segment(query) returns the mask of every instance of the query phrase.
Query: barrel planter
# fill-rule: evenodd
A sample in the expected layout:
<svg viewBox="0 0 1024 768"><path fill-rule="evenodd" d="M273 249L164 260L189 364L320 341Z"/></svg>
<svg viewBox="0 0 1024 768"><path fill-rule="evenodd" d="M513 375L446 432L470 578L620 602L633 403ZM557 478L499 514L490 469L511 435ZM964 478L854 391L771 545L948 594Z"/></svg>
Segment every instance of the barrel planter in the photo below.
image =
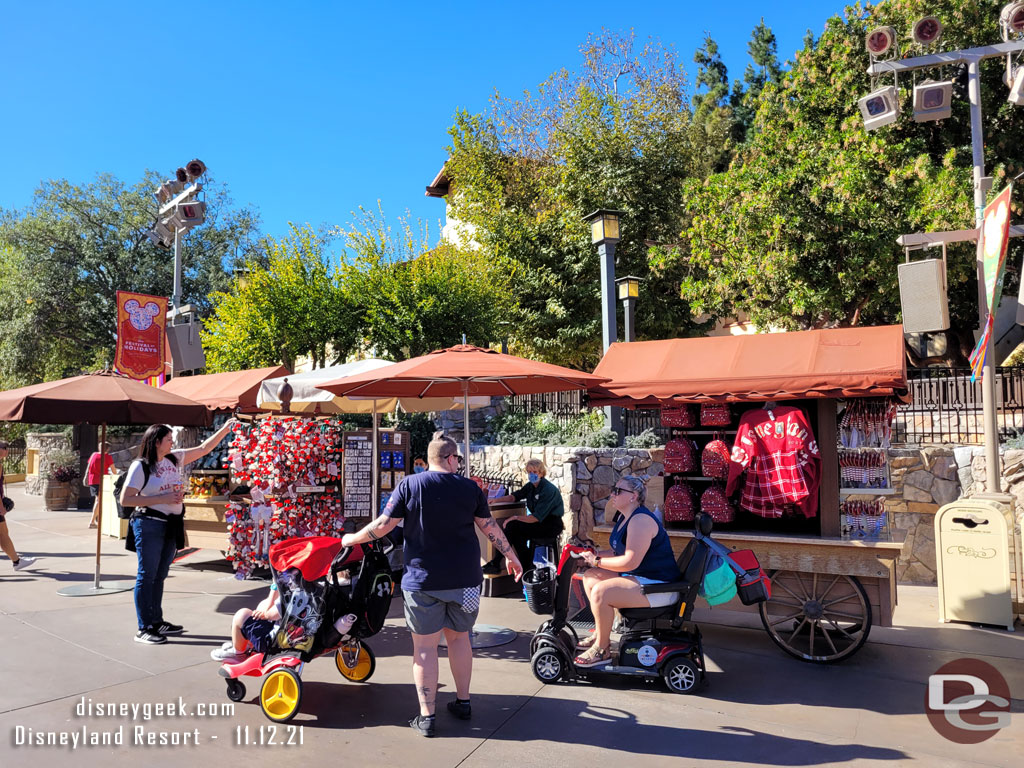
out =
<svg viewBox="0 0 1024 768"><path fill-rule="evenodd" d="M44 508L51 511L56 510L64 510L68 508L70 495L70 483L51 480L46 480L43 485Z"/></svg>

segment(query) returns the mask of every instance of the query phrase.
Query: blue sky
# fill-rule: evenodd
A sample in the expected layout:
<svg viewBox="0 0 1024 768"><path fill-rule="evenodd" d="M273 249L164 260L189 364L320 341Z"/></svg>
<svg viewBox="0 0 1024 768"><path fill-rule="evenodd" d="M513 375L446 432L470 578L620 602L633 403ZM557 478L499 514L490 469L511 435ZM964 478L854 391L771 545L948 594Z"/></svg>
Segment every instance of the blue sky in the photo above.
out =
<svg viewBox="0 0 1024 768"><path fill-rule="evenodd" d="M482 112L495 88L509 96L535 87L555 69L579 67L579 47L590 31L634 29L639 39L653 36L676 48L692 82L696 71L691 58L707 30L718 42L731 79L742 76L750 32L762 17L777 35L781 60L791 57L809 28L819 35L826 19L846 4L829 0L773 2L472 2L285 3L208 1L203 3L37 2L6 4L0 35L0 142L3 151L0 208L25 207L41 179L62 177L81 184L103 170L134 182L147 167L169 173L194 156L204 160L217 180L227 183L236 202L259 208L264 233L281 236L289 223L346 224L357 206L375 207L379 199L390 221L403 214L429 222L434 235L444 214L442 201L424 197L424 188L444 162L448 128L457 109Z"/></svg>

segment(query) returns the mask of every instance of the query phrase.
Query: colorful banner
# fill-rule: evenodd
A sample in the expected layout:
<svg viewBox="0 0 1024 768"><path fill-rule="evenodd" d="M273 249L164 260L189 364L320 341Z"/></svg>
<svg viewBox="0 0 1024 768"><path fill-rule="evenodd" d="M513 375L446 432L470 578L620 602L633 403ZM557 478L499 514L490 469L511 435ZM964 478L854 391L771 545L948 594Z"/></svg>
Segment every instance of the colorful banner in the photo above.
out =
<svg viewBox="0 0 1024 768"><path fill-rule="evenodd" d="M117 296L117 345L114 368L136 380L142 380L163 375L165 371L166 321L168 298L118 291Z"/></svg>
<svg viewBox="0 0 1024 768"><path fill-rule="evenodd" d="M970 357L972 372L972 383L981 376L985 364L989 340L992 334L994 325L994 317L1000 303L1005 273L1005 259L1009 237L1010 219L1010 205L1013 185L1010 184L1003 190L986 206L978 241L978 257L982 262L983 268L985 295L988 307L988 315L978 343Z"/></svg>

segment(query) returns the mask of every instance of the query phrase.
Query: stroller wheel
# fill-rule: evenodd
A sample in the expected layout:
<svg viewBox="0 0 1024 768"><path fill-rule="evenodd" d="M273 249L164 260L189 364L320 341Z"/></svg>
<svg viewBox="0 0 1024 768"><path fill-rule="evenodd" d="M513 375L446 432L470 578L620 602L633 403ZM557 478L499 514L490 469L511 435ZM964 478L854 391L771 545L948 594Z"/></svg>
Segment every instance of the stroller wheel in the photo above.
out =
<svg viewBox="0 0 1024 768"><path fill-rule="evenodd" d="M687 694L694 692L700 679L700 672L696 664L689 658L680 656L670 660L662 670L662 677L669 690L676 693Z"/></svg>
<svg viewBox="0 0 1024 768"><path fill-rule="evenodd" d="M547 684L556 682L561 678L565 670L565 660L561 652L552 647L541 647L533 656L531 660L531 668L536 678L540 681Z"/></svg>
<svg viewBox="0 0 1024 768"><path fill-rule="evenodd" d="M353 682L363 682L369 679L375 671L375 657L371 649L363 643L356 642L344 645L337 650L335 655L336 665L342 676Z"/></svg>
<svg viewBox="0 0 1024 768"><path fill-rule="evenodd" d="M246 689L244 683L236 679L227 679L227 696L231 701L236 702L242 701L246 695Z"/></svg>
<svg viewBox="0 0 1024 768"><path fill-rule="evenodd" d="M271 720L277 722L287 722L297 713L301 702L302 687L300 678L290 668L278 668L267 675L262 684L260 695L260 704L265 715Z"/></svg>

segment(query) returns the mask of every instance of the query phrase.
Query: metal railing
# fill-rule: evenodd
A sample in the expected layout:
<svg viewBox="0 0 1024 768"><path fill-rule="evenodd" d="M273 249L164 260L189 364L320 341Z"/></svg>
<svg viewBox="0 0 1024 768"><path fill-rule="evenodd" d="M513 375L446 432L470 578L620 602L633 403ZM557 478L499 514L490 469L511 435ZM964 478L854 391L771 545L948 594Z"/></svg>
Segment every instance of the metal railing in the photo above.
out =
<svg viewBox="0 0 1024 768"><path fill-rule="evenodd" d="M2 460L4 473L8 475L23 474L25 470L26 449L23 447L9 446L6 458Z"/></svg>
<svg viewBox="0 0 1024 768"><path fill-rule="evenodd" d="M583 392L579 390L558 392L525 395L519 395L506 398L506 407L509 412L526 416L542 413L550 414L558 424L564 425L568 424L590 410L585 401Z"/></svg>
<svg viewBox="0 0 1024 768"><path fill-rule="evenodd" d="M639 409L633 410L623 409L622 413L624 430L624 436L631 436L638 435L646 430L650 429L661 438L662 442L667 442L671 437L671 428L661 426L660 409Z"/></svg>
<svg viewBox="0 0 1024 768"><path fill-rule="evenodd" d="M908 372L912 403L899 408L894 424L892 442L897 443L945 443L982 444L984 440L983 405L980 380L972 384L970 368L947 368L913 369ZM1001 441L1024 432L1024 367L1001 367L996 369L996 405L998 427Z"/></svg>

